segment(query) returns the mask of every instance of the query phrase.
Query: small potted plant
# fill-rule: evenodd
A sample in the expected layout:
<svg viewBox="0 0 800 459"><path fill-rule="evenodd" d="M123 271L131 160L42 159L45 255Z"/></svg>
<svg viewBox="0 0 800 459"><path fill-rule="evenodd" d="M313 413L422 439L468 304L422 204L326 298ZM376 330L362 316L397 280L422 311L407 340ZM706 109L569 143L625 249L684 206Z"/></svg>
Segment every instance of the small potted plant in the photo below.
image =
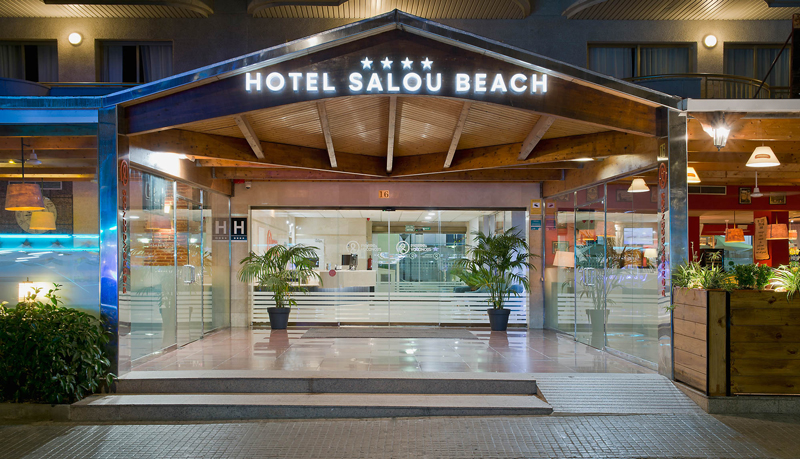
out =
<svg viewBox="0 0 800 459"><path fill-rule="evenodd" d="M525 269L536 269L528 260L539 255L530 254L529 247L517 228L513 228L495 235L474 232L476 245L466 247L468 258L458 260L459 276L466 281L471 288L485 290L489 295L488 303L491 307L487 310L492 331L506 331L510 314L510 310L504 308L504 302L511 295L517 296L529 290L529 280L525 273Z"/></svg>
<svg viewBox="0 0 800 459"><path fill-rule="evenodd" d="M286 329L292 306L298 304L292 297L292 293L308 291L303 285L313 278L321 279L319 273L315 270L313 261L317 256L315 247L299 244L290 246L278 245L271 246L263 255L258 255L253 252L240 261L241 267L238 273L238 278L243 282L256 282L259 287L273 293L275 307L268 308L271 329Z"/></svg>

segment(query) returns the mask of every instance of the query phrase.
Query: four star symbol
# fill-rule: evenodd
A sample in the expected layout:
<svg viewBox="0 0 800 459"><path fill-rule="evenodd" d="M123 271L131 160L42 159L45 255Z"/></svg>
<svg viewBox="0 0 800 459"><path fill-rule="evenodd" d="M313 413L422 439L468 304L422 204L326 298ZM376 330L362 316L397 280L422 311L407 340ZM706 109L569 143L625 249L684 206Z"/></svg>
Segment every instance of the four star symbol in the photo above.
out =
<svg viewBox="0 0 800 459"><path fill-rule="evenodd" d="M368 56L367 58L366 56L365 59L361 61L362 65L364 70L373 68L371 66L373 61L369 60Z"/></svg>
<svg viewBox="0 0 800 459"><path fill-rule="evenodd" d="M423 68L423 70L431 70L431 68L433 61L430 60L426 57L424 61L421 61Z"/></svg>
<svg viewBox="0 0 800 459"><path fill-rule="evenodd" d="M406 57L405 60L401 61L402 65L403 65L403 69L411 69L411 67L412 63L414 62L408 59L410 58Z"/></svg>
<svg viewBox="0 0 800 459"><path fill-rule="evenodd" d="M392 66L393 61L389 60L387 56L381 63L383 65L383 69L391 69L391 64Z"/></svg>

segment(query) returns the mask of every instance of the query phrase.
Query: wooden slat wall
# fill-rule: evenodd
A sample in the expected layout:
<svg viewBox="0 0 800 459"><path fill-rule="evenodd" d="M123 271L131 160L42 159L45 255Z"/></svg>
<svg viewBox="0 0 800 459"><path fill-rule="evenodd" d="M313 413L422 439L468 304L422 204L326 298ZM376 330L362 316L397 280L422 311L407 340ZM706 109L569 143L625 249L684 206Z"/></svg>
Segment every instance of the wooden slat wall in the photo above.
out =
<svg viewBox="0 0 800 459"><path fill-rule="evenodd" d="M730 375L732 392L736 394L800 394L800 297L787 302L785 293L766 291L733 291L730 296L730 356L731 362Z"/></svg>
<svg viewBox="0 0 800 459"><path fill-rule="evenodd" d="M708 298L706 290L700 290L676 288L673 293L673 303L675 307L673 313L674 339L674 369L675 379L685 383L707 394L708 389L708 348L707 344L708 324Z"/></svg>

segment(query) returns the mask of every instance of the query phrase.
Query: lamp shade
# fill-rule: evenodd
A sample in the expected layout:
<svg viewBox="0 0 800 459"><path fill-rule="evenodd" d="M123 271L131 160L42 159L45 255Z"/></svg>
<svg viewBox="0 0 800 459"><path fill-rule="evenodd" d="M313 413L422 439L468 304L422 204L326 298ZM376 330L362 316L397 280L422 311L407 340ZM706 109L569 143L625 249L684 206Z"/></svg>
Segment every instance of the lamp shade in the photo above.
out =
<svg viewBox="0 0 800 459"><path fill-rule="evenodd" d="M644 179L637 178L633 180L628 190L629 193L635 193L648 192L650 187L645 183Z"/></svg>
<svg viewBox="0 0 800 459"><path fill-rule="evenodd" d="M643 253L644 257L648 259L649 260L654 260L657 256L657 250L654 248L646 248Z"/></svg>
<svg viewBox="0 0 800 459"><path fill-rule="evenodd" d="M693 167L688 167L687 170L687 182L691 184L694 183L701 183L701 180L698 175L696 171Z"/></svg>
<svg viewBox="0 0 800 459"><path fill-rule="evenodd" d="M788 228L786 224L769 224L767 230L767 240L789 240L789 233Z"/></svg>
<svg viewBox="0 0 800 459"><path fill-rule="evenodd" d="M796 230L789 230L789 239L794 240L798 239L798 231Z"/></svg>
<svg viewBox="0 0 800 459"><path fill-rule="evenodd" d="M28 227L33 230L56 230L55 218L54 214L50 212L44 211L31 212L30 226Z"/></svg>
<svg viewBox="0 0 800 459"><path fill-rule="evenodd" d="M602 221L598 220L596 223L595 232L596 236L616 237L616 224L612 221Z"/></svg>
<svg viewBox="0 0 800 459"><path fill-rule="evenodd" d="M574 252L562 251L556 251L554 259L553 266L562 267L575 267L574 260Z"/></svg>
<svg viewBox="0 0 800 459"><path fill-rule="evenodd" d="M771 148L767 146L761 146L756 148L746 164L749 167L770 167L779 166L780 163L777 157Z"/></svg>
<svg viewBox="0 0 800 459"><path fill-rule="evenodd" d="M735 228L730 228L726 230L725 238L725 242L728 243L741 242L745 242L743 231L742 229L733 227Z"/></svg>
<svg viewBox="0 0 800 459"><path fill-rule="evenodd" d="M8 185L5 203L5 210L12 211L36 211L45 210L44 202L39 185L31 183L16 183Z"/></svg>

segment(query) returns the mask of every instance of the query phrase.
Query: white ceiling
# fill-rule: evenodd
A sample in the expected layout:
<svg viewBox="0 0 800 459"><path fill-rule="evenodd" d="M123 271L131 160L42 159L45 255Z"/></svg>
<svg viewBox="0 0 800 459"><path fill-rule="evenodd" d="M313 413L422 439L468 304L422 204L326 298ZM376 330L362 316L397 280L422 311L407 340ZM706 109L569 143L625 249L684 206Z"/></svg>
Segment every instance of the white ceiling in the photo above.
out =
<svg viewBox="0 0 800 459"><path fill-rule="evenodd" d="M465 222L480 216L495 214L495 211L463 211L459 210L445 211L411 210L393 211L371 210L253 210L253 217L258 219L258 214L263 212L272 217L286 217L290 216L304 218L367 218L375 222L423 222L427 221L436 222Z"/></svg>

